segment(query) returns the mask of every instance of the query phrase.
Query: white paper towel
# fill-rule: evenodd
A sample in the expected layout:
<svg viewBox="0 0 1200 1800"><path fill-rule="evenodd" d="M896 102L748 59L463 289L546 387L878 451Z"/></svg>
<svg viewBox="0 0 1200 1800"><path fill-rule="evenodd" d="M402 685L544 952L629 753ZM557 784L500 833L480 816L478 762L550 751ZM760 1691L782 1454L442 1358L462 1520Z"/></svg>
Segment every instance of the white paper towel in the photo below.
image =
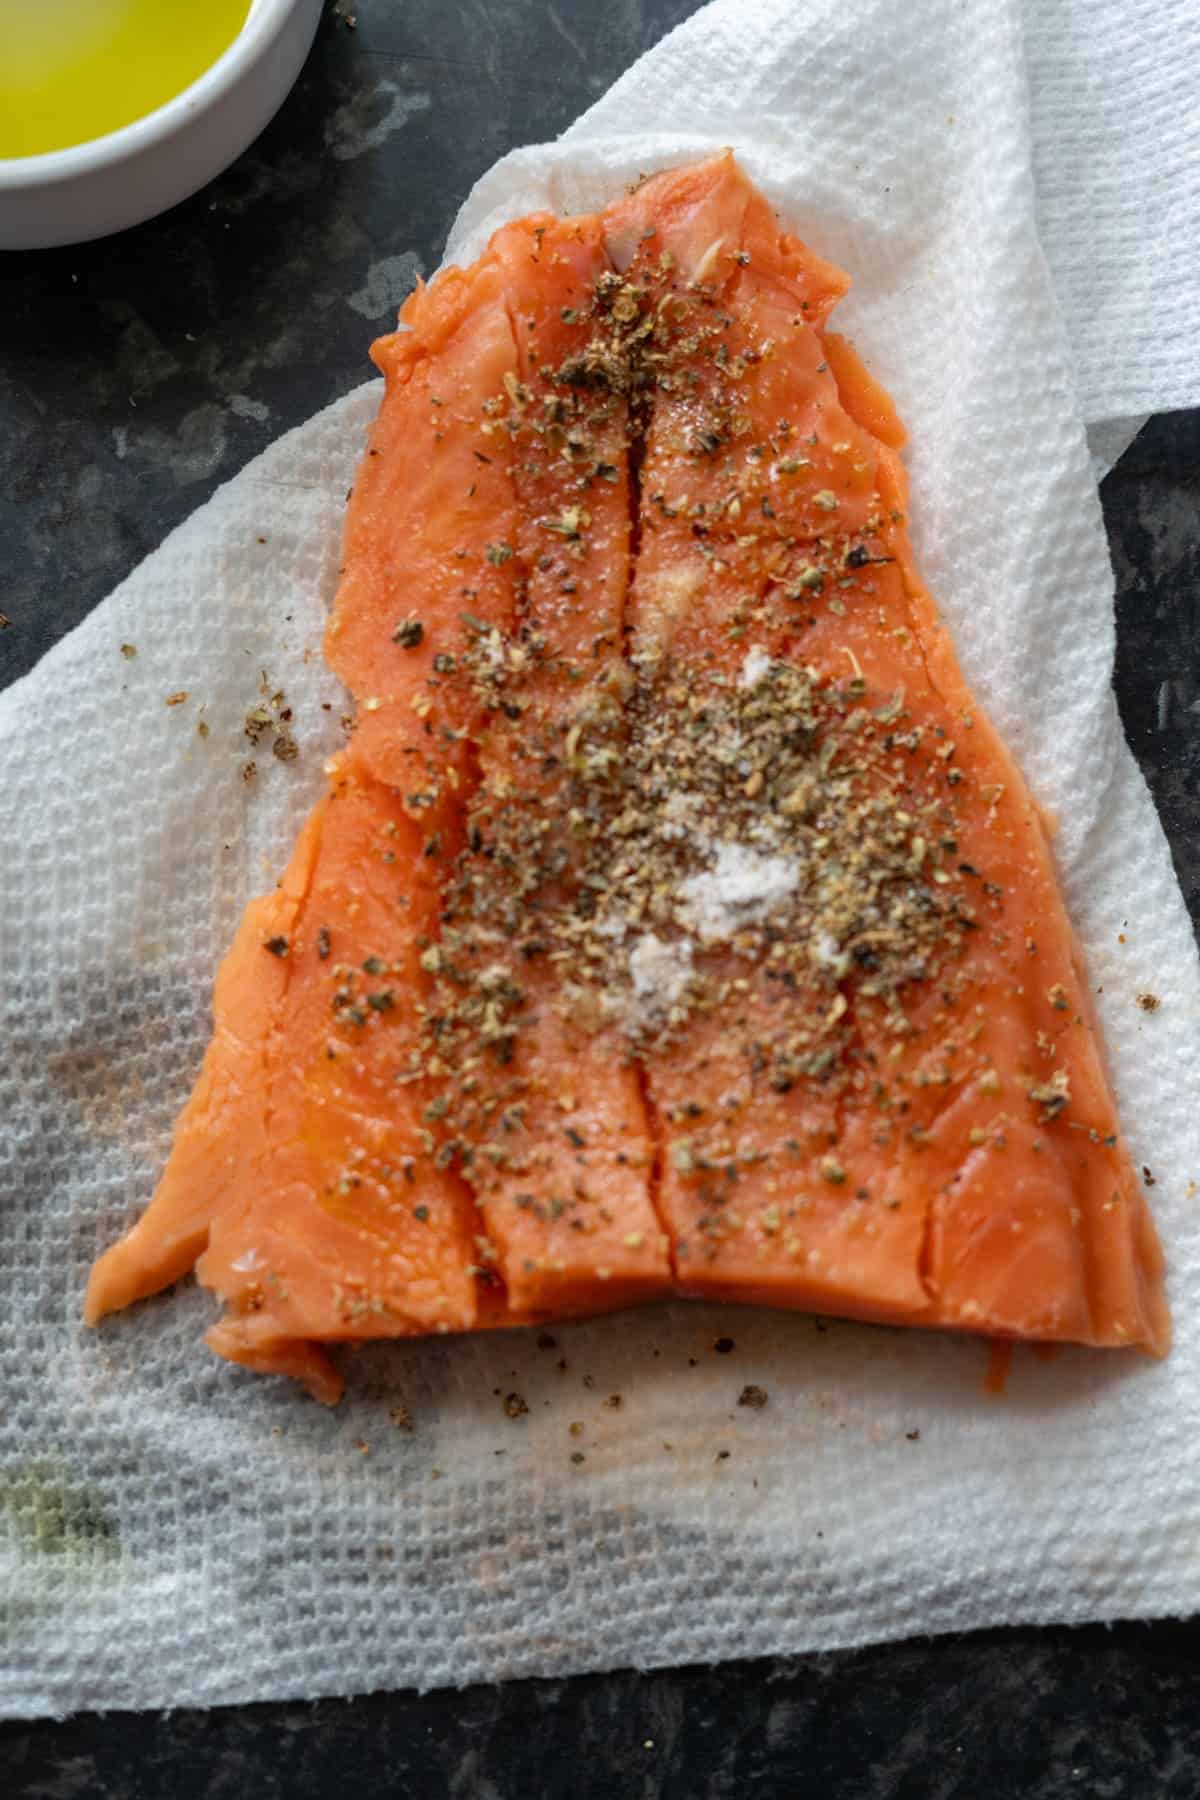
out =
<svg viewBox="0 0 1200 1800"><path fill-rule="evenodd" d="M1018 0L719 0L648 56L555 147L510 156L473 194L453 239L465 254L494 220L535 203L590 207L628 176L731 142L793 226L856 277L840 318L909 421L917 549L976 686L1062 830L1058 844L1071 907L1086 946L1134 1155L1153 1169L1178 1337L1167 1363L1069 1351L1050 1364L1019 1354L1005 1400L984 1397L981 1344L758 1312L681 1305L556 1330L373 1348L356 1358L347 1402L331 1415L286 1385L236 1372L199 1346L213 1301L190 1285L88 1334L77 1317L88 1262L145 1203L206 1038L211 977L245 900L277 872L338 735L342 698L316 651L337 562L341 504L378 390L365 388L272 447L180 530L0 704L0 962L4 1016L0 1077L0 1709L13 1713L227 1701L813 1649L951 1627L1191 1611L1200 1601L1200 1114L1189 1091L1200 1061L1200 982L1190 929L1155 813L1122 738L1111 696L1111 579L1082 423L1193 400L1200 361L1172 246L1128 236L1127 144L1092 144L1091 76L1139 8L1061 3L1038 18L1032 137ZM262 683L287 691L303 753L288 766L249 749L241 727ZM1126 60L1121 117L1136 118L1130 84L1165 92L1167 33L1197 33L1191 4L1140 8L1164 56ZM1171 206L1187 132L1179 130L1158 197ZM747 1383L768 1390L765 1409L736 1404Z"/></svg>

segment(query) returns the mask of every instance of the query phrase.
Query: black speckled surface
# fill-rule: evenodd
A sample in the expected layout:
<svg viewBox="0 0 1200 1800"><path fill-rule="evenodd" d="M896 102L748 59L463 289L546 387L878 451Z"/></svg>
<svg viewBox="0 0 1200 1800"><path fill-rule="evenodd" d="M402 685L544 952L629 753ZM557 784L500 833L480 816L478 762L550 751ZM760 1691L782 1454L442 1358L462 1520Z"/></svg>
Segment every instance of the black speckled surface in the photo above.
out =
<svg viewBox="0 0 1200 1800"><path fill-rule="evenodd" d="M400 1694L157 1715L124 1715L8 1727L0 1745L4 1793L36 1800L318 1800L345 1794L457 1800L1192 1800L1200 1788L1200 1721L1195 1704L1200 1635L1194 1627L1165 1625L1010 1632L880 1647L835 1656L636 1675L628 1672L416 1696Z"/></svg>
<svg viewBox="0 0 1200 1800"><path fill-rule="evenodd" d="M687 0L357 0L355 30L328 13L301 81L262 139L218 183L167 216L104 244L0 258L0 563L0 683L22 674L209 493L271 439L365 377L367 341L386 324L416 271L435 267L449 222L474 179L510 144L552 136L665 30L697 8ZM818 1796L825 1800L1111 1797L1164 1800L1200 1794L1200 1624L1159 1624L1078 1630L1022 1630L888 1646L837 1656L437 1693L0 1727L0 1794L50 1800L386 1794L504 1800L537 1796ZM1200 915L1200 413L1153 420L1102 489L1118 584L1118 694L1128 734L1159 804L1194 919Z"/></svg>

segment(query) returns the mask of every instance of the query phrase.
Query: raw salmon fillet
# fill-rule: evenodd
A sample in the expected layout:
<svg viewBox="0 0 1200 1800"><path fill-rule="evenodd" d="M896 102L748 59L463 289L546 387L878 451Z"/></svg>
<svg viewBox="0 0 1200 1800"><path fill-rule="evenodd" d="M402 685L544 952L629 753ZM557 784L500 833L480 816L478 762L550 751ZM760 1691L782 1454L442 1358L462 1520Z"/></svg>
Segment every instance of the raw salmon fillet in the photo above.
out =
<svg viewBox="0 0 1200 1800"><path fill-rule="evenodd" d="M1022 1339L1167 1349L1159 1243L1116 1119L1084 971L1035 802L964 680L909 550L901 429L887 396L826 322L847 280L779 227L730 154L653 178L594 217L534 216L501 229L477 263L420 287L374 352L387 386L349 507L343 573L325 651L357 702L355 726L275 892L251 905L215 984L215 1032L151 1206L94 1267L84 1307L90 1322L195 1270L225 1305L207 1341L235 1362L297 1376L324 1401L342 1390L328 1345L575 1317L682 1293Z"/></svg>

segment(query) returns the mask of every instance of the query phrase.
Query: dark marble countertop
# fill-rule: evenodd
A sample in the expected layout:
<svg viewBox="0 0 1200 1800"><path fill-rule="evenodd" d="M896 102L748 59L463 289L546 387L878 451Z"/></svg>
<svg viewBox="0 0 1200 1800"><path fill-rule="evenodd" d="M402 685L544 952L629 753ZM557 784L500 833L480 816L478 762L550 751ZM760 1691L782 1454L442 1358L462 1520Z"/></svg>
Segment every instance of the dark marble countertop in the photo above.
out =
<svg viewBox="0 0 1200 1800"><path fill-rule="evenodd" d="M303 78L266 134L216 184L165 217L101 245L0 258L0 647L0 685L24 672L211 491L270 440L367 376L366 344L389 320L416 272L435 268L448 225L474 179L511 144L552 136L667 28L697 9L693 0L347 0L328 10ZM10 1725L0 1728L0 1792L40 1800L145 1800L151 1796L303 1796L352 1791L505 1800L510 1796L819 1796L824 1800L1112 1797L1163 1800L1200 1794L1200 1622L997 1632L816 1657L634 1675L623 1673L455 1692ZM1127 731L1163 817L1194 919L1200 912L1200 413L1153 420L1101 490L1119 587L1117 690Z"/></svg>

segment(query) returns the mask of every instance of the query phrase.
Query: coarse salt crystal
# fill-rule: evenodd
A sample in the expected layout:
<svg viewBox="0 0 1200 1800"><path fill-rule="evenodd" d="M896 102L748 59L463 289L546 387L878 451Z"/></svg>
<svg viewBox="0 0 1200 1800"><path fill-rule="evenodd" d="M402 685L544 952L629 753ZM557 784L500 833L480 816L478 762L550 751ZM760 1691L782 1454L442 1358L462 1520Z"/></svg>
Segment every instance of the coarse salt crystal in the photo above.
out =
<svg viewBox="0 0 1200 1800"><path fill-rule="evenodd" d="M817 966L833 972L840 978L849 970L850 958L842 949L834 936L829 931L816 934L809 947L809 958Z"/></svg>
<svg viewBox="0 0 1200 1800"><path fill-rule="evenodd" d="M683 998L692 975L692 945L686 940L666 943L651 932L639 937L629 957L629 970L635 1002L642 1013L650 1017L666 1012Z"/></svg>
<svg viewBox="0 0 1200 1800"><path fill-rule="evenodd" d="M714 867L680 882L676 893L682 905L685 922L706 945L727 940L738 931L771 915L794 893L800 881L801 869L795 858L759 852L743 844L723 842L717 845Z"/></svg>
<svg viewBox="0 0 1200 1800"><path fill-rule="evenodd" d="M742 689L752 689L762 681L771 667L772 659L765 649L755 644L749 649L743 661L739 684Z"/></svg>

